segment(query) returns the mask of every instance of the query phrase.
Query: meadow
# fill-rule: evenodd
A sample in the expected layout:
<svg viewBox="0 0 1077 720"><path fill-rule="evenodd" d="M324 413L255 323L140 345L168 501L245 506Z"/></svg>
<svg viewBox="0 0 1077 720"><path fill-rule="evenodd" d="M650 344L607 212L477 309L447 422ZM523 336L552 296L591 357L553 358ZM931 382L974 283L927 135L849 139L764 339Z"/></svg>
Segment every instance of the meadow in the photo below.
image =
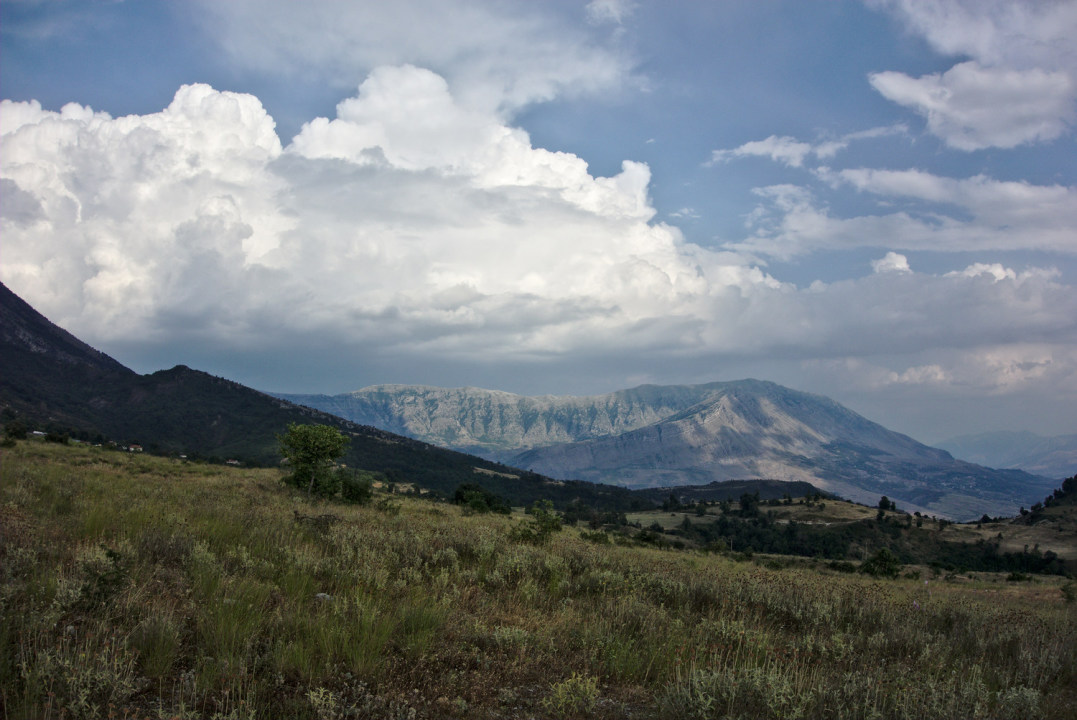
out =
<svg viewBox="0 0 1077 720"><path fill-rule="evenodd" d="M4 718L659 718L1073 718L1077 712L1077 607L1064 578L1044 577L1017 583L983 574L959 581L910 572L893 581L831 571L825 562L638 546L599 531L565 528L547 537L526 531L533 519L525 515L467 514L458 506L379 493L364 507L324 503L284 485L278 470L230 468L92 448L25 441L0 451L0 697Z"/></svg>

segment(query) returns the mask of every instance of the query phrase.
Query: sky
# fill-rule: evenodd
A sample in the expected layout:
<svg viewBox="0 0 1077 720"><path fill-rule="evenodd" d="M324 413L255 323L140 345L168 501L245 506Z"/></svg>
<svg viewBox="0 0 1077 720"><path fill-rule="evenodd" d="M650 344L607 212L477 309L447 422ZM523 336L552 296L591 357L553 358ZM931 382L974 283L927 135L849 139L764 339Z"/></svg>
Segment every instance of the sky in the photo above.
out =
<svg viewBox="0 0 1077 720"><path fill-rule="evenodd" d="M0 280L55 323L141 373L184 364L267 391L341 393L381 383L474 386L526 394L596 394L633 386L760 378L831 397L877 422L926 442L990 430L1077 433L1077 48L1077 2L976 0L720 0L691 2L447 0L376 2L3 0L0 17Z"/></svg>

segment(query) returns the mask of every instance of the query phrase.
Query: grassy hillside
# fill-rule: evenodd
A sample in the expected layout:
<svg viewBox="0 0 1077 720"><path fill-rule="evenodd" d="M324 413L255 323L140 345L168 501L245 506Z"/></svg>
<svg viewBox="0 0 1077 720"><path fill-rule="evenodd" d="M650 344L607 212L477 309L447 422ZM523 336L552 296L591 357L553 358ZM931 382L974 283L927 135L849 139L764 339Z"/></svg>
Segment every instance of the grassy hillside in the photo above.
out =
<svg viewBox="0 0 1077 720"><path fill-rule="evenodd" d="M675 547L714 548L786 554L842 560L867 558L882 548L892 550L903 563L920 566L924 571L979 571L1072 574L1077 565L1077 504L1056 503L1015 518L990 519L986 522L959 523L867 507L834 498L817 496L759 500L746 511L739 502L709 502L670 506L668 499L665 509L631 513L625 518L633 525L660 533L651 539Z"/></svg>
<svg viewBox="0 0 1077 720"><path fill-rule="evenodd" d="M564 528L542 546L526 541L527 516L465 515L456 506L379 495L366 507L317 504L283 486L276 470L227 468L88 448L24 441L2 451L0 492L0 714L7 718L623 718L1071 718L1077 710L1077 604L1064 602L1063 579L1045 576L1026 583L871 578L830 572L824 562L737 562L725 556L598 542L604 535Z"/></svg>

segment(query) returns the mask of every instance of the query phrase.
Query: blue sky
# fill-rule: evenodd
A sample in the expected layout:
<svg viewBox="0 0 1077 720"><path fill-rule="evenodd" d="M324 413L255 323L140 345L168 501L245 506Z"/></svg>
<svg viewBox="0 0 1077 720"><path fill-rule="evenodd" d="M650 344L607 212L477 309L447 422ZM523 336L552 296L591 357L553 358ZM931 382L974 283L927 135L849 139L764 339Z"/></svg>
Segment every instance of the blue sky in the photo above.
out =
<svg viewBox="0 0 1077 720"><path fill-rule="evenodd" d="M833 397L883 424L927 441L987 430L1077 433L1077 85L1077 3L980 1L470 2L62 2L7 0L0 7L0 279L60 325L142 373L183 363L271 391L336 393L385 382L480 386L530 394L593 394L635 385L760 377Z"/></svg>

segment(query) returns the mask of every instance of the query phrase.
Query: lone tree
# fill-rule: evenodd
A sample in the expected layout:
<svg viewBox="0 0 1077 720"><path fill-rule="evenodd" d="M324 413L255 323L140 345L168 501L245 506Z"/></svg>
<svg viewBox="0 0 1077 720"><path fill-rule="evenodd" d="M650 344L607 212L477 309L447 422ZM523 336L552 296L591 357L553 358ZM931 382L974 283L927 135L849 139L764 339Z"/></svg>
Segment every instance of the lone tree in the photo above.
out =
<svg viewBox="0 0 1077 720"><path fill-rule="evenodd" d="M302 424L291 423L286 433L278 436L281 455L289 462L293 473L286 480L298 488L307 487L308 494L313 493L317 484L327 481L334 460L342 456L346 449L349 439L338 430L330 426L317 424Z"/></svg>

